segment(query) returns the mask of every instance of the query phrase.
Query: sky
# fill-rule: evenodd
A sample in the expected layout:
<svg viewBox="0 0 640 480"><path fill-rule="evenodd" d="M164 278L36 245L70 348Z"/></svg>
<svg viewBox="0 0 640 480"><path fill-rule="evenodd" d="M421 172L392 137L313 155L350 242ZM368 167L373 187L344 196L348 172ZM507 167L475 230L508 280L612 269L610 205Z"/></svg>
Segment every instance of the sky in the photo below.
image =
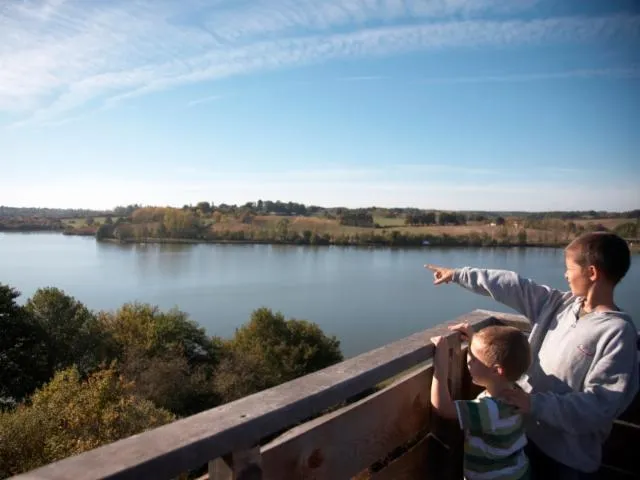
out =
<svg viewBox="0 0 640 480"><path fill-rule="evenodd" d="M241 204L259 199L290 201L326 206L412 207L457 210L628 210L640 208L640 2L634 0L117 0L0 0L0 205L106 209L127 204L180 206L200 201Z"/></svg>

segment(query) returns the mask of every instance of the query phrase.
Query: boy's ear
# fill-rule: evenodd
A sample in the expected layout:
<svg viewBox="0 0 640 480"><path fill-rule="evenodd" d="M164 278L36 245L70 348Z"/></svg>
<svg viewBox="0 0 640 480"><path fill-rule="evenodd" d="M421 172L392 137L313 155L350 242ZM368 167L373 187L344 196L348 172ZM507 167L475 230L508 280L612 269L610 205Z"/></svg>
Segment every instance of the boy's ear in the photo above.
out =
<svg viewBox="0 0 640 480"><path fill-rule="evenodd" d="M593 282L597 281L601 277L600 273L597 268L593 265L589 265L587 268L587 272L589 276L589 279Z"/></svg>
<svg viewBox="0 0 640 480"><path fill-rule="evenodd" d="M500 364L496 364L495 363L494 368L496 372L499 376L505 376L504 369Z"/></svg>

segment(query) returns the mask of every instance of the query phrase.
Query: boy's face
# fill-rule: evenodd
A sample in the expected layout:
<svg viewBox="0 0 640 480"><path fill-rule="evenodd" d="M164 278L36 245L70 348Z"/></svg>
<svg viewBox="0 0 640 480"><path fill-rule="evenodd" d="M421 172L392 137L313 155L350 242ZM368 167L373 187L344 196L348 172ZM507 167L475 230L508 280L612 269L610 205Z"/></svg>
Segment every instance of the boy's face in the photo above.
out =
<svg viewBox="0 0 640 480"><path fill-rule="evenodd" d="M501 379L501 376L498 372L495 366L491 364L486 355L484 341L474 336L469 347L467 357L467 364L473 383L486 388L488 385L492 384Z"/></svg>
<svg viewBox="0 0 640 480"><path fill-rule="evenodd" d="M593 282L592 279L592 274L589 267L584 267L578 264L576 260L577 256L575 252L569 251L565 253L565 260L566 268L565 277L569 285L572 294L576 296L586 296Z"/></svg>

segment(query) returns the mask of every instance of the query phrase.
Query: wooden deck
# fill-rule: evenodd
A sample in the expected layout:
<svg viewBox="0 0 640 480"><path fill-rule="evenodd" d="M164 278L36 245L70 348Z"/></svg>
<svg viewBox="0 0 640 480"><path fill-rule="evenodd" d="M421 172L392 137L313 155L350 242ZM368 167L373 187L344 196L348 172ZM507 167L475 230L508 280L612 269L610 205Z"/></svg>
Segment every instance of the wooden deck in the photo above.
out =
<svg viewBox="0 0 640 480"><path fill-rule="evenodd" d="M164 426L43 467L13 478L22 480L169 479L204 468L202 479L220 480L283 479L458 479L462 478L462 434L456 422L443 421L431 410L429 390L432 374L431 360L434 350L428 338L437 335L449 335L446 325L466 321L476 329L493 324L511 324L526 331L529 323L521 316L477 310L452 321L413 335L315 373ZM640 435L640 400L634 403L616 423L604 451L603 478L620 479L640 478L640 465L634 458ZM464 349L451 359L451 387L454 398L472 398L477 392L465 370Z"/></svg>

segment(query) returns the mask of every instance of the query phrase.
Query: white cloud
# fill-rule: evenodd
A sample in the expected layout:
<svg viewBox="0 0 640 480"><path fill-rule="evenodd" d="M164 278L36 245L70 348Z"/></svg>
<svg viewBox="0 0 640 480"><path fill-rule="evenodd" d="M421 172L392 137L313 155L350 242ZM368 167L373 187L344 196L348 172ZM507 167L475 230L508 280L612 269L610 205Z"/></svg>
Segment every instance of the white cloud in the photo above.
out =
<svg viewBox="0 0 640 480"><path fill-rule="evenodd" d="M574 17L516 20L509 17L510 11L528 7L534 1L504 2L493 0L346 0L268 0L248 2L188 0L181 2L166 0L115 0L108 2L95 2L91 0L33 0L7 4L0 15L0 110L23 116L22 124L63 122L89 109L113 106L138 96L178 86L255 72L310 64L336 59L386 55L399 52L428 51L452 48L507 46L585 42L616 38L637 38L640 34L640 16Z"/></svg>
<svg viewBox="0 0 640 480"><path fill-rule="evenodd" d="M205 97L201 98L190 101L187 104L188 107L191 107L220 100L221 99L225 97L222 95L212 95Z"/></svg>
<svg viewBox="0 0 640 480"><path fill-rule="evenodd" d="M483 76L428 78L419 81L421 83L490 83L513 82L529 82L543 80L556 80L582 78L616 78L627 79L640 78L640 67L631 67L627 68L584 69L571 70L558 72L547 72L518 74Z"/></svg>

